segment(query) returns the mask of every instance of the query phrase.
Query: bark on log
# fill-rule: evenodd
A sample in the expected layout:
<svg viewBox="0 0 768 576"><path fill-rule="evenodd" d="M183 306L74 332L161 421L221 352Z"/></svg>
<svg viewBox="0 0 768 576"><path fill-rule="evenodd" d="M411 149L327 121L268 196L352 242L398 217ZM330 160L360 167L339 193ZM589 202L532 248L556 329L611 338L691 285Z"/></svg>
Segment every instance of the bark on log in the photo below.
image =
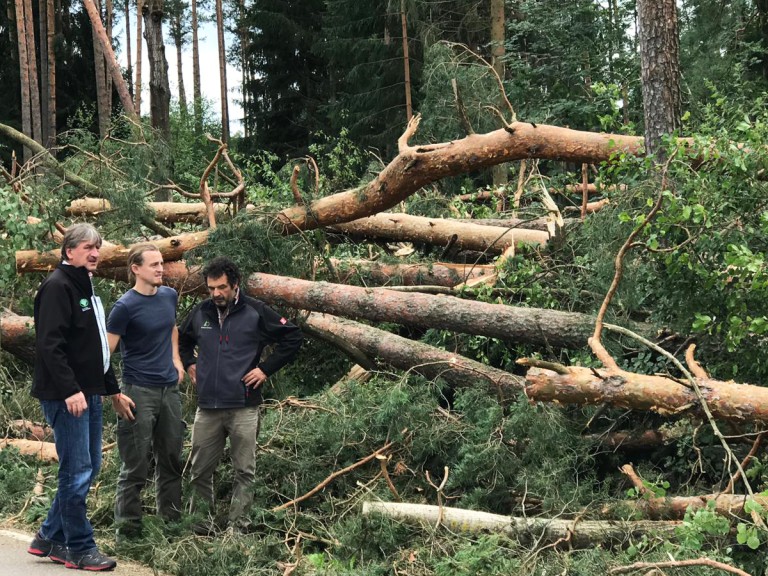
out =
<svg viewBox="0 0 768 576"><path fill-rule="evenodd" d="M31 365L34 363L35 345L35 339L33 321L32 317L19 316L10 312L4 312L0 314L0 345L3 349Z"/></svg>
<svg viewBox="0 0 768 576"><path fill-rule="evenodd" d="M545 245L549 239L549 234L544 231L515 228L507 228L484 226L448 219L437 219L398 213L380 213L369 217L331 227L332 230L340 231L356 237L362 236L366 238L381 238L398 241L412 241L444 246L453 241L457 250L471 250L498 254L510 247L522 244L541 246Z"/></svg>
<svg viewBox="0 0 768 576"><path fill-rule="evenodd" d="M613 406L635 410L650 411L669 416L683 414L702 416L700 406L693 390L672 379L659 376L642 375L628 372L612 372L587 368L569 367L566 374L559 374L552 371L538 368L530 368L526 375L525 388L530 397L542 401L555 401L565 404L598 404L607 403ZM760 386L698 378L697 381L714 417L721 420L759 422L768 423L768 388Z"/></svg>
<svg viewBox="0 0 768 576"><path fill-rule="evenodd" d="M148 202L147 206L154 212L154 218L158 221L166 223L204 223L207 218L206 208L204 202ZM71 216L93 216L112 210L111 203L107 199L93 198L81 198L73 201L66 209L66 213ZM214 205L217 219L231 214L229 205L216 203ZM255 211L255 206L248 204L245 209L251 213Z"/></svg>
<svg viewBox="0 0 768 576"><path fill-rule="evenodd" d="M529 158L561 160L578 163L597 163L608 160L619 151L638 155L642 150L643 141L641 137L585 132L551 126L517 122L504 129L485 134L472 134L463 139L434 145L408 146L408 138L415 133L419 120L416 116L399 141L399 154L368 185L318 199L309 206L294 206L281 211L277 217L283 225L282 233L286 234L344 223L382 212L394 206L424 186L440 179L507 162Z"/></svg>
<svg viewBox="0 0 768 576"><path fill-rule="evenodd" d="M471 510L420 504L381 502L363 502L362 515L378 514L395 519L443 526L452 531L476 533L486 531L504 533L526 544L561 543L565 546L579 548L593 547L597 545L610 546L623 546L631 539L646 535L672 537L680 523L675 521L605 521L512 517Z"/></svg>
<svg viewBox="0 0 768 576"><path fill-rule="evenodd" d="M393 322L421 328L437 328L497 338L507 342L582 349L593 332L594 319L591 315L534 308L523 308L466 300L451 296L411 293L407 294L382 288L364 288L255 273L247 281L248 293L268 302L298 309L328 313L349 318L366 319L375 322ZM648 335L653 331L646 325L635 325L632 329Z"/></svg>
<svg viewBox="0 0 768 576"><path fill-rule="evenodd" d="M164 259L171 261L180 260L186 252L207 242L208 232L203 231L164 238L153 242L163 254ZM42 253L32 250L16 251L16 270L18 274L37 272L49 272L60 262L61 250L57 249ZM100 252L99 266L104 268L125 266L130 246L112 245L103 245Z"/></svg>

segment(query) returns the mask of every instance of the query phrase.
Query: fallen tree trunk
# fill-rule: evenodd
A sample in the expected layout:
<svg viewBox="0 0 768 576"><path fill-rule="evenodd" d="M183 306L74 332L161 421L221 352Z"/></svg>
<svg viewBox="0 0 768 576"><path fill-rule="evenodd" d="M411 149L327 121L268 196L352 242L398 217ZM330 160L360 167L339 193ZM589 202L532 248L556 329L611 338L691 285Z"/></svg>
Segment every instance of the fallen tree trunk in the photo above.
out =
<svg viewBox="0 0 768 576"><path fill-rule="evenodd" d="M302 323L310 328L309 333L317 332L334 335L326 340L335 345L337 337L344 340L371 360L377 359L384 364L405 371L412 371L430 380L441 378L450 384L460 388L479 381L488 384L497 391L502 399L515 397L523 390L524 379L511 373L488 366L457 354L356 322L324 314L311 313Z"/></svg>
<svg viewBox="0 0 768 576"><path fill-rule="evenodd" d="M498 254L510 247L519 244L542 246L549 240L549 234L544 231L519 228L507 228L484 226L448 219L437 219L398 213L380 213L369 217L333 226L332 230L340 231L355 237L378 238L399 241L411 241L443 246L451 242L459 250L471 250Z"/></svg>
<svg viewBox="0 0 768 576"><path fill-rule="evenodd" d="M530 219L516 218L458 218L453 221L460 222L472 223L477 225L516 229L538 230L547 232L554 227L556 228L556 235L560 235L563 229L567 229L572 226L581 222L581 220L576 218L565 219L562 226L557 230L556 225L550 218L544 217L539 217Z"/></svg>
<svg viewBox="0 0 768 576"><path fill-rule="evenodd" d="M485 202L505 197L509 195L506 191L500 191L496 190L492 191L485 190L480 192L457 195L456 199L463 202ZM615 185L601 186L594 183L590 183L586 185L587 194L592 195L602 194L610 192L623 192L627 189L626 185ZM569 184L564 186L554 186L548 189L550 193L567 195L572 194L582 194L584 190L583 184Z"/></svg>
<svg viewBox="0 0 768 576"><path fill-rule="evenodd" d="M155 220L166 223L206 223L207 215L206 208L204 202L148 202L147 206L153 211ZM93 216L113 210L111 204L107 199L93 198L83 198L72 201L66 209L66 213L71 216ZM228 216L232 213L228 204L216 203L214 206L216 217ZM245 210L252 213L256 208L252 205L247 205Z"/></svg>
<svg viewBox="0 0 768 576"><path fill-rule="evenodd" d="M24 361L30 365L34 363L35 345L35 339L33 323L33 319L30 317L19 316L10 312L3 312L0 316L0 345L3 349Z"/></svg>
<svg viewBox="0 0 768 576"><path fill-rule="evenodd" d="M276 216L282 224L284 234L340 224L382 212L393 207L421 188L438 180L506 162L530 158L552 159L580 163L598 163L609 160L616 153L640 154L644 143L641 137L585 132L551 126L516 122L505 128L486 134L472 134L462 139L433 145L411 146L407 142L417 129L420 117L415 117L409 124L405 132L398 142L399 154L369 183L362 187L342 192L319 199L307 206L293 206L282 211Z"/></svg>
<svg viewBox="0 0 768 576"><path fill-rule="evenodd" d="M628 373L618 374L584 368L566 368L566 375L539 368L531 368L524 379L512 374L446 351L358 323L325 315L310 314L304 322L315 330L332 333L336 339L342 339L371 359L377 359L402 370L412 370L430 379L439 377L456 386L464 386L471 382L484 381L500 392L504 398L521 390L530 400L563 404L603 404L636 410L657 412L663 415L699 415L698 405L691 390L668 378ZM699 384L715 417L724 420L768 423L768 388L747 384L700 379ZM20 316L31 325L31 318Z"/></svg>
<svg viewBox="0 0 768 576"><path fill-rule="evenodd" d="M638 514L650 519L664 519L668 520L677 519L684 519L687 509L696 510L707 508L713 502L713 511L723 516L730 518L738 517L751 520L751 514L744 512L744 506L749 499L765 508L768 508L768 497L758 493L752 498L746 495L730 494L709 494L695 496L680 496L631 500L626 500L604 505L601 509L601 515L613 517L637 517Z"/></svg>
<svg viewBox="0 0 768 576"><path fill-rule="evenodd" d="M207 242L208 232L203 231L174 236L153 241L163 255L164 259L170 261L181 260L184 253ZM16 251L16 271L20 274L35 272L48 272L56 267L60 261L61 255L60 249L40 253L34 250ZM127 256L131 246L109 245L105 243L100 250L99 266L103 268L126 266Z"/></svg>
<svg viewBox="0 0 768 576"><path fill-rule="evenodd" d="M490 265L478 265L447 263L421 264L392 264L363 260L334 259L329 259L341 281L346 282L356 277L365 283L376 285L395 284L405 286L415 286L424 285L450 287L491 276L495 271L495 267ZM164 283L174 288L181 294L207 294L207 289L198 267L190 268L182 261L164 261ZM95 276L127 282L127 267L101 267L95 272Z"/></svg>
<svg viewBox="0 0 768 576"><path fill-rule="evenodd" d="M439 262L431 264L408 264L386 263L364 260L353 260L331 259L331 263L335 268L341 282L347 282L356 276L366 284L383 285L392 284L405 286L430 285L450 287L492 275L495 271L495 267L491 265L476 265Z"/></svg>
<svg viewBox="0 0 768 576"><path fill-rule="evenodd" d="M487 531L503 533L525 544L562 544L567 547L584 548L600 545L607 546L624 546L630 539L645 536L672 537L680 523L673 521L605 521L510 517L478 511L418 504L383 502L363 502L362 515L379 514L393 519L424 523L434 526L443 526L454 532L468 532L475 533Z"/></svg>
<svg viewBox="0 0 768 576"><path fill-rule="evenodd" d="M654 412L668 416L684 414L703 416L700 405L693 390L677 381L667 377L575 367L568 367L564 374L541 368L530 368L526 374L525 390L530 397L542 401L555 401L565 404L609 404L617 407ZM714 417L721 420L759 422L768 423L768 388L759 386L701 378L697 378L698 385Z"/></svg>
<svg viewBox="0 0 768 576"><path fill-rule="evenodd" d="M249 294L266 301L297 309L328 313L349 318L365 319L375 322L393 322L415 327L445 329L457 332L492 337L508 342L582 349L593 332L594 318L590 315L552 310L516 307L466 300L451 296L400 292L381 288L363 288L263 274L254 274L246 281ZM633 330L648 334L653 331L648 325L634 325Z"/></svg>

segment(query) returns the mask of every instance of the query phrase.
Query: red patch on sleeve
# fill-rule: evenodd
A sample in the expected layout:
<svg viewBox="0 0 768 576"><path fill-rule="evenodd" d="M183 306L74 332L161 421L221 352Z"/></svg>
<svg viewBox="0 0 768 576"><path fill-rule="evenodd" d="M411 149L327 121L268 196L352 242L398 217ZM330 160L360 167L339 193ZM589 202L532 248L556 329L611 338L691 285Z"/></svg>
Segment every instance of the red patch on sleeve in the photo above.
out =
<svg viewBox="0 0 768 576"><path fill-rule="evenodd" d="M287 322L288 321L284 318L281 318L280 321L281 324L285 325Z"/></svg>

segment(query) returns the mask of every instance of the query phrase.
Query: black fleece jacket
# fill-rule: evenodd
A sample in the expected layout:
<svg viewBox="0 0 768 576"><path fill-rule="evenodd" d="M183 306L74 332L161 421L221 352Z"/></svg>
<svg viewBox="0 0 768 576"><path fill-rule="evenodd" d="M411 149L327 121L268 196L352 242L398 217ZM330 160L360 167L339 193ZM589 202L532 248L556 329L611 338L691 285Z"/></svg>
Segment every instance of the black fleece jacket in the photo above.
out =
<svg viewBox="0 0 768 576"><path fill-rule="evenodd" d="M102 344L93 301L93 289L89 273L85 268L61 264L42 282L34 301L34 317L36 337L36 352L31 396L46 400L63 400L79 392L89 395L113 395L120 391L112 366L104 373L103 367Z"/></svg>
<svg viewBox="0 0 768 576"><path fill-rule="evenodd" d="M221 326L219 322L217 308L210 298L196 306L184 321L179 332L179 351L185 369L196 363L196 386L198 407L208 409L223 409L257 405L263 401L260 389L246 388L242 380L247 372L258 367L269 377L295 358L303 340L300 329L262 302L246 295L241 292L239 298L231 307ZM260 360L265 347L273 344L273 349L265 360Z"/></svg>

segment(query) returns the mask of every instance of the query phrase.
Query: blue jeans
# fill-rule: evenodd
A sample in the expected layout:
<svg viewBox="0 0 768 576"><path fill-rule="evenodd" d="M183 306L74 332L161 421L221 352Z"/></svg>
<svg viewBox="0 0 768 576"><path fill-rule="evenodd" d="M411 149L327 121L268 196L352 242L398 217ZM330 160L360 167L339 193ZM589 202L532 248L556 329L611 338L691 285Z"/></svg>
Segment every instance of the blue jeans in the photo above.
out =
<svg viewBox="0 0 768 576"><path fill-rule="evenodd" d="M88 408L82 416L76 417L69 413L63 400L40 400L47 423L53 428L56 449L59 460L58 489L47 516L40 529L40 535L47 540L66 545L70 554L76 555L96 549L91 523L87 517L86 500L91 485L99 471L102 459L102 425L103 411L101 395L86 396Z"/></svg>

